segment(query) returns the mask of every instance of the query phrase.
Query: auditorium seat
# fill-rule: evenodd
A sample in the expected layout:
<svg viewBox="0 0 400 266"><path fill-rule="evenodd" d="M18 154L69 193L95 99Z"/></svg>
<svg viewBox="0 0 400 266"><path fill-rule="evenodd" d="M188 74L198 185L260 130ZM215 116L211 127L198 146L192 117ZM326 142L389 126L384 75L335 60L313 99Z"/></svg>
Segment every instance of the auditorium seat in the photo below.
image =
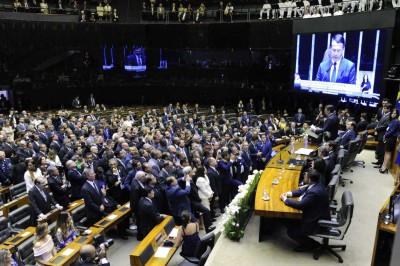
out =
<svg viewBox="0 0 400 266"><path fill-rule="evenodd" d="M22 196L28 193L26 191L26 186L24 182L22 183L20 183L11 187L10 188L10 194L11 200L13 200Z"/></svg>
<svg viewBox="0 0 400 266"><path fill-rule="evenodd" d="M2 243L11 236L11 231L9 227L8 226L8 222L7 218L3 217L0 217L0 243Z"/></svg>
<svg viewBox="0 0 400 266"><path fill-rule="evenodd" d="M36 265L36 263L33 251L33 246L34 236L31 237L22 243L17 247L17 256L22 265Z"/></svg>
<svg viewBox="0 0 400 266"><path fill-rule="evenodd" d="M73 221L76 228L83 231L87 229L86 225L87 217L86 219L85 205L82 205L78 207L71 211L71 216Z"/></svg>
<svg viewBox="0 0 400 266"><path fill-rule="evenodd" d="M25 205L9 213L9 216L8 216L10 223L11 228L17 232L21 231L25 229L31 225L30 215L31 213L30 207L27 205Z"/></svg>

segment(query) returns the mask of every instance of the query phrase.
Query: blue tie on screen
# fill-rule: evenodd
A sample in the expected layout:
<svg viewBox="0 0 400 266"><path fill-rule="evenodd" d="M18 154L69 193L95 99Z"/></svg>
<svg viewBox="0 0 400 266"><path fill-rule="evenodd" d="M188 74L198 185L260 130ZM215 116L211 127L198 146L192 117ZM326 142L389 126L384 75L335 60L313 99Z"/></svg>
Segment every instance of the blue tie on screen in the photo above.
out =
<svg viewBox="0 0 400 266"><path fill-rule="evenodd" d="M333 69L330 82L336 82L336 64L338 63L334 62L333 67Z"/></svg>

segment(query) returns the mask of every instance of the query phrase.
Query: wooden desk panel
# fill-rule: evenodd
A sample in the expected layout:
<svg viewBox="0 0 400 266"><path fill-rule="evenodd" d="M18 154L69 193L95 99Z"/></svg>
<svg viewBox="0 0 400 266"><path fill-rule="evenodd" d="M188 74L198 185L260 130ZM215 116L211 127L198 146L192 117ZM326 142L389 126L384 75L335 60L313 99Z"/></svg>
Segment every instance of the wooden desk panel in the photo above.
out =
<svg viewBox="0 0 400 266"><path fill-rule="evenodd" d="M155 253L159 245L157 243L156 239L161 235L163 241L158 241L158 243L162 243L168 236L165 231L165 227L173 218L172 216L168 216L159 224L155 226L152 230L139 244L130 254L130 262L132 266L155 265L167 265L167 264L176 251L176 248L171 248L167 257L165 258L154 258L154 254L153 255L146 264L143 264L140 258L140 256L149 245L153 246L152 247L154 252Z"/></svg>
<svg viewBox="0 0 400 266"><path fill-rule="evenodd" d="M121 220L127 216L129 214L130 210L129 203L126 203L116 210L102 219L93 226L102 228L106 231L110 230L112 226L113 226L121 222ZM125 210L122 209L126 208L125 209Z"/></svg>
<svg viewBox="0 0 400 266"><path fill-rule="evenodd" d="M279 174L281 171L281 169L273 168L266 168L263 172L258 184L255 199L255 207L254 214L260 216L271 217L286 218L301 219L302 215L301 211L285 205L283 201L281 201L280 196L282 193L293 190L298 188L298 184L300 175L300 171L292 170L287 170L283 173L281 181L278 178ZM264 189L266 189L270 198L269 202L262 199ZM279 183L280 184L274 185L272 183L274 179L278 179Z"/></svg>
<svg viewBox="0 0 400 266"><path fill-rule="evenodd" d="M46 265L52 265L50 266L57 265L61 265L65 266L70 265L76 261L78 259L79 255L79 251L82 245L75 242L72 242L69 244L60 251L52 258L50 260Z"/></svg>
<svg viewBox="0 0 400 266"><path fill-rule="evenodd" d="M29 199L27 194L25 194L25 195L19 198L9 202L4 205L0 207L0 216L8 217L8 215L12 210L14 208L18 208L25 205L29 204Z"/></svg>
<svg viewBox="0 0 400 266"><path fill-rule="evenodd" d="M290 154L289 151L291 150L291 146L289 145L283 149L279 152L268 162L267 167L268 168L284 168L288 170L290 165L286 163L291 159L296 159L298 155L294 154ZM295 143L295 151L301 148L305 148L305 144L304 139L298 139ZM291 170L295 170L299 171L302 170L303 166L294 166L294 168L289 169ZM316 149L318 145L310 144L309 144L307 148L310 149ZM305 156L300 155L301 159L304 160L306 159L306 156ZM277 162L282 158L283 162L282 164L281 164Z"/></svg>
<svg viewBox="0 0 400 266"><path fill-rule="evenodd" d="M13 246L17 247L18 246L33 235L35 234L36 230L36 228L34 227L29 227L27 228L16 235L5 240L4 243L6 245ZM16 241L14 240L18 238L20 238L20 239Z"/></svg>
<svg viewBox="0 0 400 266"><path fill-rule="evenodd" d="M68 212L70 213L75 209L84 204L84 200L83 199L79 199L69 204L67 211Z"/></svg>
<svg viewBox="0 0 400 266"><path fill-rule="evenodd" d="M0 249L8 249L9 250L11 254L13 254L15 250L14 247L15 246L9 246L4 244L0 244Z"/></svg>

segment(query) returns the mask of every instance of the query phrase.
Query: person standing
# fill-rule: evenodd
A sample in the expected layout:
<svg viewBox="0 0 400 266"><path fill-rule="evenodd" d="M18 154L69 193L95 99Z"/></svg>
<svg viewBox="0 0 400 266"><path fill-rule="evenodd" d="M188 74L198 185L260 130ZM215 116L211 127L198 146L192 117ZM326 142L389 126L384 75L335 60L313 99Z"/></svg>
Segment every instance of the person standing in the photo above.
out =
<svg viewBox="0 0 400 266"><path fill-rule="evenodd" d="M377 135L378 145L377 144L375 155L376 153L377 162L372 162L372 164L377 165L373 167L376 168L381 168L384 160L384 137L388 126L390 121L390 115L392 108L392 104L388 103L383 106L382 110L383 114L381 118L377 124L375 128L375 135Z"/></svg>
<svg viewBox="0 0 400 266"><path fill-rule="evenodd" d="M383 137L383 141L385 145L384 161L383 162L380 170L378 171L381 173L388 173L389 165L391 161L391 155L395 148L397 136L399 135L400 131L400 123L398 119L399 113L398 109L393 109L392 113L391 111L390 122Z"/></svg>

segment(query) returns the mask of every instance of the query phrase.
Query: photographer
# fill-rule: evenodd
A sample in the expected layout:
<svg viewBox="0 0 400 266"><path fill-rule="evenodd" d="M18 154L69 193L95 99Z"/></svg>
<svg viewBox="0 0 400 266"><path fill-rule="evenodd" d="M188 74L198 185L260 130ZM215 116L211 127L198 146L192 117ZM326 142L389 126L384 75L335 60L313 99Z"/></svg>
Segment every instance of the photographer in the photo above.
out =
<svg viewBox="0 0 400 266"><path fill-rule="evenodd" d="M83 245L80 249L80 256L76 264L76 266L86 266L93 265L110 266L110 263L107 261L105 248L100 247L97 251L94 246L90 244L85 244L87 245Z"/></svg>

